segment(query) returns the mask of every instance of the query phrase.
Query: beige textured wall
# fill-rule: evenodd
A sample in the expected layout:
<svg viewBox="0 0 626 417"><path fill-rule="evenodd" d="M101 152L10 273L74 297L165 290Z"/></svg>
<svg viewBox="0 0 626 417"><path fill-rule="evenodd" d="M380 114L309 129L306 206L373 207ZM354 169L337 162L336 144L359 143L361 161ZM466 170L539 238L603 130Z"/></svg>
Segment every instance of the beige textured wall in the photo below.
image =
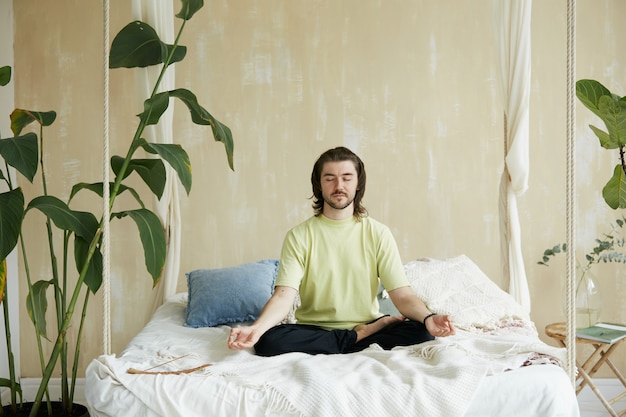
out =
<svg viewBox="0 0 626 417"><path fill-rule="evenodd" d="M278 256L284 232L311 214L309 172L317 155L336 145L348 145L364 159L368 174L368 188L364 201L371 215L389 225L396 236L404 261L426 256L443 258L465 253L500 285L498 183L503 166L502 115L496 92L490 1L306 0L210 1L188 24L181 43L188 46L188 57L176 66L177 86L191 89L210 112L232 129L235 140L235 173L228 170L222 145L214 143L206 129L192 125L181 106L176 105L175 138L191 155L194 183L190 196L182 196L183 242L179 290L185 290L184 272L201 267L218 267ZM66 197L74 181L96 182L100 177L102 114L101 24L100 9L85 1L65 0L46 2L23 0L15 3L16 106L59 112L59 120L45 133L49 139L46 149L52 192ZM519 199L524 253L533 303L533 318L541 331L548 322L563 320L560 304L562 267L541 268L535 264L544 248L565 239L565 2L535 2L533 10L533 69L531 108L531 174L529 191ZM153 292L132 224L127 221L112 224L113 351L119 353L151 315ZM619 19L626 11L626 4L618 0L579 0L578 78L596 78L624 95L626 65L616 41L626 35ZM610 173L611 156L602 152L586 126L593 118L581 108L577 115L579 178L579 237L585 242L603 230L604 220L615 215L604 207L598 191ZM133 70L114 70L111 74L111 153L124 153L134 131L137 112ZM622 305L624 282L620 267L602 267L601 281L607 290L605 320L626 322L626 310ZM101 352L101 295L91 302L88 334L84 341L82 367ZM112 0L112 35L132 19L128 0ZM25 319L21 330L23 358L32 356L32 329ZM22 363L22 376L38 375L36 364ZM34 243L39 223L33 218L26 230ZM80 199L78 204L99 211L96 199ZM47 274L47 264L30 266L36 274ZM28 193L40 185L23 184ZM623 369L626 363L622 354L617 365Z"/></svg>

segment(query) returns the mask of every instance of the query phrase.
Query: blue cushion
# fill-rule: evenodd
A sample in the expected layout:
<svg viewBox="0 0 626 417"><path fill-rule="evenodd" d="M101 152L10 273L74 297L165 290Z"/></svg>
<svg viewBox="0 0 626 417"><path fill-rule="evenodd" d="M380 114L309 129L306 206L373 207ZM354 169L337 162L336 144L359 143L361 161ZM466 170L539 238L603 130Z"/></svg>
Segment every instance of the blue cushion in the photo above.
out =
<svg viewBox="0 0 626 417"><path fill-rule="evenodd" d="M188 303L184 326L196 328L201 327L210 327L225 324L256 320L265 304L272 295L278 268L278 260L264 260L232 267L216 269L201 269L186 273L188 288Z"/></svg>

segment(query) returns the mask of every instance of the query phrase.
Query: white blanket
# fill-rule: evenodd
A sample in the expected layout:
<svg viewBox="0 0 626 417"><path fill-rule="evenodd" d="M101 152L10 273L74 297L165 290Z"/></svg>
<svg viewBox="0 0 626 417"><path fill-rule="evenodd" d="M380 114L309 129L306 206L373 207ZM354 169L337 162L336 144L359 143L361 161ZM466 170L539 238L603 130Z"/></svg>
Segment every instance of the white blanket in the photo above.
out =
<svg viewBox="0 0 626 417"><path fill-rule="evenodd" d="M464 415L482 381L487 375L501 373L519 367L537 352L560 359L564 357L564 350L546 345L537 338L509 329L499 334L476 334L461 332L455 336L415 346L385 351L374 345L362 352L343 355L310 355L294 353L268 358L258 357L247 351L231 351L226 348L229 326L208 329L189 329L181 326L184 304L176 303L160 310L155 317L120 356L102 356L91 363L87 372L87 400L91 405L114 401L100 382L107 380L123 386L123 396L133 396L133 400L119 406L124 415L197 416L255 416L264 415L322 417L329 416L439 416L452 417ZM178 375L136 375L127 373L129 368L157 371L168 371L194 368L207 363L214 365L190 374ZM92 416L102 415L92 409Z"/></svg>

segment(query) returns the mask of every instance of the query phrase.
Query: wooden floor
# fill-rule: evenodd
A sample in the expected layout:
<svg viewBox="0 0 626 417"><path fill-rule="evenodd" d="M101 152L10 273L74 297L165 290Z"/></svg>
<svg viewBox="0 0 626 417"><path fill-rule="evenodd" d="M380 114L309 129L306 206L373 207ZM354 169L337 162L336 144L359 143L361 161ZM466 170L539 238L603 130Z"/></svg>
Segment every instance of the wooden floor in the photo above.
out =
<svg viewBox="0 0 626 417"><path fill-rule="evenodd" d="M578 396L578 400L581 417L603 417L610 416L609 412L604 407L592 391L586 386ZM625 390L617 379L606 379L598 379L594 380L599 389L607 400L615 397ZM626 409L626 398L622 398L620 401L613 405L613 407L618 413L622 410Z"/></svg>

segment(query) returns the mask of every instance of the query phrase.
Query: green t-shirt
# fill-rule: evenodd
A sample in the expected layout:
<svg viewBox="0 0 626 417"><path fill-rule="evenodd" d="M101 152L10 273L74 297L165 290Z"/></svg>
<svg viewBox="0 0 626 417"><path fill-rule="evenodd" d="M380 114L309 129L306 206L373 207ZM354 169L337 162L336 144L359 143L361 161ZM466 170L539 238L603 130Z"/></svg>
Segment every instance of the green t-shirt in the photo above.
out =
<svg viewBox="0 0 626 417"><path fill-rule="evenodd" d="M368 217L357 221L352 217L338 222L321 215L312 217L290 230L287 234L283 244L278 275L276 285L290 287L300 291L301 305L294 314L298 323L318 325L330 329L350 329L359 324L369 322L381 316L376 298L379 288L379 280L388 291L409 285L395 241L388 227Z"/></svg>

